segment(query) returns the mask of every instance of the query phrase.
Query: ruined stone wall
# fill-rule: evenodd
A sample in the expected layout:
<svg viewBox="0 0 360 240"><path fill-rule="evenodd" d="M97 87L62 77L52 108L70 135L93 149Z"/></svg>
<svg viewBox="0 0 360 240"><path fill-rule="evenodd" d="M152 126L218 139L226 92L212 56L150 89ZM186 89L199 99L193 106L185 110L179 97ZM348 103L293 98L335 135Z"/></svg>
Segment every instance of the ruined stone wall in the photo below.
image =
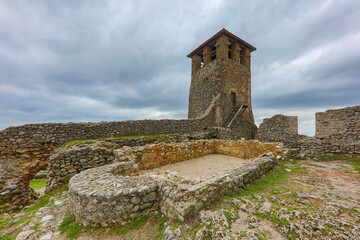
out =
<svg viewBox="0 0 360 240"><path fill-rule="evenodd" d="M177 143L165 143L151 144L140 147L123 147L125 148L115 150L116 159L120 161L128 161L132 160L135 164L138 170L150 169L170 164L184 161L205 156L211 154L222 154L245 159L255 158L264 153L273 152L278 153L280 144L264 143L254 140L245 141L245 140L228 141L218 140L197 140L195 141Z"/></svg>
<svg viewBox="0 0 360 240"><path fill-rule="evenodd" d="M129 220L154 211L160 209L163 214L171 219L184 221L187 218L195 214L207 203L211 202L220 195L238 191L244 187L251 184L268 172L273 169L277 162L276 156L266 154L249 165L245 165L241 167L214 179L209 183L203 183L195 186L189 189L185 189L175 182L169 181L158 176L154 175L143 175L130 177L125 175L133 170L129 162L116 163L84 171L76 175L70 180L69 187L69 210L75 217L77 222L85 226L106 226L116 223L122 223Z"/></svg>
<svg viewBox="0 0 360 240"><path fill-rule="evenodd" d="M108 224L119 223L159 209L169 218L183 220L195 213L205 204L213 200L219 195L233 191L238 191L245 186L250 184L272 169L283 154L282 144L264 143L257 141L248 141L199 140L180 143L152 144L141 147L119 149L116 156L121 162L86 170L72 177L69 184L69 211L75 215L77 221L83 225L100 226L107 226ZM176 162L189 160L193 157L202 156L213 153L217 153L244 158L256 158L246 164L207 181L186 187L177 181L166 178L158 174L142 174L137 170L153 168Z"/></svg>
<svg viewBox="0 0 360 240"><path fill-rule="evenodd" d="M113 150L102 147L92 147L88 147L67 149L60 149L54 154L50 158L48 166L48 170L46 180L46 193L66 183L66 181L70 179L71 176L84 170L109 164L115 161Z"/></svg>
<svg viewBox="0 0 360 240"><path fill-rule="evenodd" d="M294 157L318 157L326 153L360 154L360 106L355 106L341 109L331 110L320 113L316 113L316 138L297 134L297 117L290 117L281 115L277 115L268 119L264 119L263 123L260 125L256 139L264 141L274 141L283 142L285 146L289 148Z"/></svg>
<svg viewBox="0 0 360 240"><path fill-rule="evenodd" d="M4 130L0 131L0 204L6 203L10 203L15 206L22 207L30 202L33 196L32 191L29 186L29 182L39 170L46 169L49 158L55 148L64 143L71 140L126 135L149 134L174 133L188 132L202 130L207 126L213 122L212 118L214 113L212 106L202 118L190 120L145 120L131 121L111 122L89 123L57 123L31 124L15 127L10 127Z"/></svg>
<svg viewBox="0 0 360 240"><path fill-rule="evenodd" d="M193 132L195 133L178 134L174 134L163 136L146 136L146 138L138 137L115 138L95 140L90 140L56 149L54 154L50 157L47 169L46 184L46 192L49 192L67 183L70 177L87 169L101 166L115 162L115 160L122 162L131 160L129 155L119 154L119 152L123 152L123 150L118 150L125 146L133 148L129 149L138 149L138 147L150 144L154 144L150 146L160 146L157 144L163 144L171 142L174 143L198 139L211 139L213 134L206 132ZM174 146L172 143L170 146Z"/></svg>
<svg viewBox="0 0 360 240"><path fill-rule="evenodd" d="M325 138L331 136L337 135L342 136L343 139L349 139L349 140L358 138L360 135L360 106L353 107L349 107L341 109L328 110L324 112L320 112L316 113L316 138Z"/></svg>
<svg viewBox="0 0 360 240"><path fill-rule="evenodd" d="M265 118L259 127L256 137L256 139L263 141L276 142L281 142L285 143L286 142L293 141L294 136L298 135L298 116L292 116L276 115L270 118Z"/></svg>

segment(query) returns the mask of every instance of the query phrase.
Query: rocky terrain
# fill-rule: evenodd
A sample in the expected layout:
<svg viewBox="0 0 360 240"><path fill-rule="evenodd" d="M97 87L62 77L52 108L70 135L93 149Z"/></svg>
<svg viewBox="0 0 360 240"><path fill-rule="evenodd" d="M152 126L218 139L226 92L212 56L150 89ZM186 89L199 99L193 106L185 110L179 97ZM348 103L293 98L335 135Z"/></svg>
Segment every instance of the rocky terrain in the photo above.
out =
<svg viewBox="0 0 360 240"><path fill-rule="evenodd" d="M330 156L325 160L291 160L282 164L275 170L244 191L228 196L221 196L215 201L204 205L202 211L184 222L176 221L171 221L158 214L145 215L122 226L110 226L103 228L88 228L78 225L67 212L67 190L50 193L41 197L35 204L17 213L2 213L0 217L0 239L67 239L71 238L84 239L261 239L360 239L360 157Z"/></svg>

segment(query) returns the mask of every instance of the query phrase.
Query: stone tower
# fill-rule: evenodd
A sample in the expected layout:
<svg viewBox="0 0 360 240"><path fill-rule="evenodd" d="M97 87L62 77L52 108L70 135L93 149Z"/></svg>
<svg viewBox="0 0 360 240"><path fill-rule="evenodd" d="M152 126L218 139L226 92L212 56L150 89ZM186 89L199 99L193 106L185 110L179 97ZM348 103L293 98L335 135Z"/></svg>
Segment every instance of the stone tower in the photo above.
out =
<svg viewBox="0 0 360 240"><path fill-rule="evenodd" d="M251 104L251 52L256 50L255 47L223 28L213 36L203 43L189 54L186 56L192 59L192 67L191 82L189 98L189 104L188 119L198 118L204 115L210 107L215 108L214 113L214 119L212 125L215 126L229 127L233 124L233 120L237 118L241 118L253 123L254 119Z"/></svg>

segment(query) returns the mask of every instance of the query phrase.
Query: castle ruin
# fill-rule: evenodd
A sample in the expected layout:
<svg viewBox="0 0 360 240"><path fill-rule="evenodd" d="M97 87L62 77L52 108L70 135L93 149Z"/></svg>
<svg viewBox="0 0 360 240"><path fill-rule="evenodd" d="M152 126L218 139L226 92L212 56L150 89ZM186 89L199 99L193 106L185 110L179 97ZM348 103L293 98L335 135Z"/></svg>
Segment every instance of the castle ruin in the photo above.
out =
<svg viewBox="0 0 360 240"><path fill-rule="evenodd" d="M61 180L87 169L102 166L116 161L116 152L111 149L85 148L54 152L60 145L73 140L120 136L135 135L178 133L182 134L197 131L208 133L214 138L225 139L239 139L244 138L270 142L275 141L284 143L296 157L314 156L330 152L356 154L360 154L360 106L328 111L324 113L318 113L316 120L317 127L316 138L311 138L297 134L297 118L278 115L263 121L258 131L254 123L251 101L251 52L257 50L253 46L223 28L187 56L192 59L191 63L192 67L188 119L175 120L171 119L126 121L91 123L53 123L29 124L8 128L0 131L0 204L9 207L21 208L30 203L34 195L29 183L38 171L48 167L47 182L55 187Z"/></svg>

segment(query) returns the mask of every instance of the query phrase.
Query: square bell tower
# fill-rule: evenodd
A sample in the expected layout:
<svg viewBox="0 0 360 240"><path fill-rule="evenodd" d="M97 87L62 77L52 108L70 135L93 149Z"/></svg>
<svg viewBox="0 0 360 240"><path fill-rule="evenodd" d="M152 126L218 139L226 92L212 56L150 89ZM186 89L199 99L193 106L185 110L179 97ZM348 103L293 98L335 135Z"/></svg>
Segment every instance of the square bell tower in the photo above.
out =
<svg viewBox="0 0 360 240"><path fill-rule="evenodd" d="M186 56L192 59L191 64L192 68L189 98L189 103L188 118L193 119L202 117L210 108L215 108L214 119L213 126L222 127L230 127L235 124L234 120L237 118L245 119L253 124L254 120L251 103L251 52L256 51L255 47L223 28L213 36L203 43L189 54Z"/></svg>

